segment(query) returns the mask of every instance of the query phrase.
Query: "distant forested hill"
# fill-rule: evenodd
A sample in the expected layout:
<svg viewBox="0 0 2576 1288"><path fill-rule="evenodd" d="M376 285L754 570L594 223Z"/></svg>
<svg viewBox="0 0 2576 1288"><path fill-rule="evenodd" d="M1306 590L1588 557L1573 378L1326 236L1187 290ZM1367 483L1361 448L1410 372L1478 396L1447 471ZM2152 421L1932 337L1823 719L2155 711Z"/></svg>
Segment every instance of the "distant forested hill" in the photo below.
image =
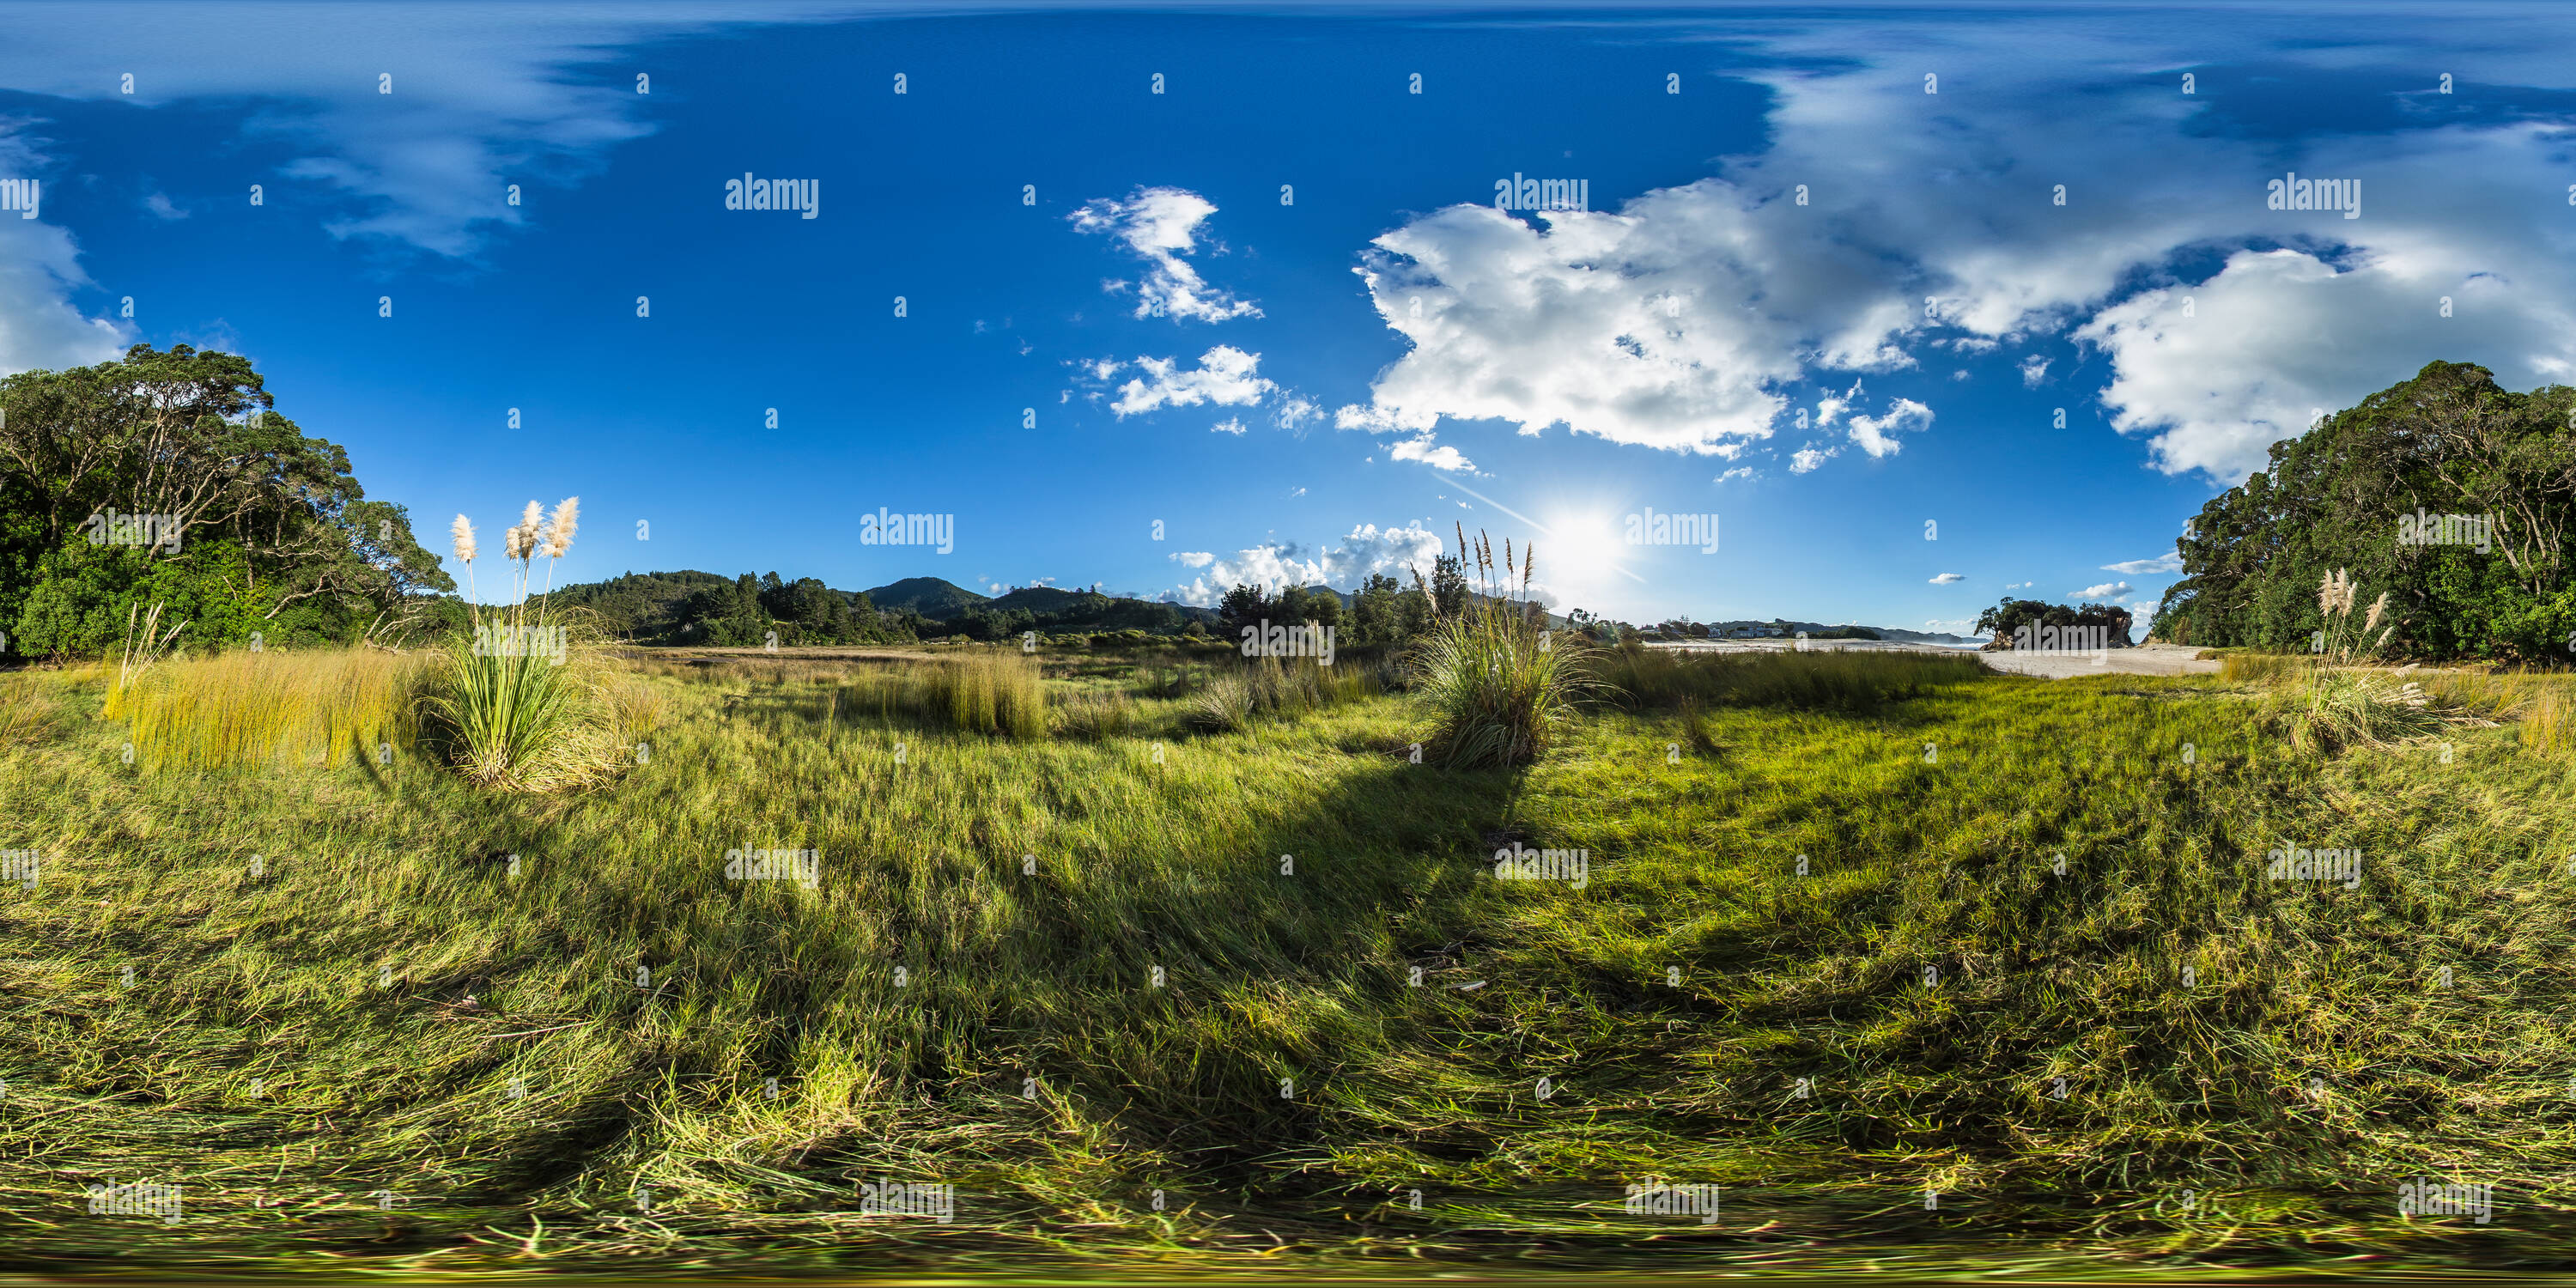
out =
<svg viewBox="0 0 2576 1288"><path fill-rule="evenodd" d="M987 602L988 597L936 577L915 577L900 580L867 592L876 603L887 608L908 608L928 618L946 620L956 617L967 609Z"/></svg>
<svg viewBox="0 0 2576 1288"><path fill-rule="evenodd" d="M589 611L607 636L636 642L746 646L765 644L774 632L781 644L906 642L955 635L997 640L1031 630L1051 632L1144 632L1171 636L1215 620L1208 610L1079 590L1027 586L992 598L935 577L908 578L866 591L837 591L810 577L786 583L776 573L730 577L694 571L642 573L555 589L556 603Z"/></svg>
<svg viewBox="0 0 2576 1288"><path fill-rule="evenodd" d="M552 591L555 604L585 609L597 615L598 626L610 637L625 639L657 636L682 621L686 602L693 593L733 584L735 579L701 571L631 573L606 581L565 586Z"/></svg>

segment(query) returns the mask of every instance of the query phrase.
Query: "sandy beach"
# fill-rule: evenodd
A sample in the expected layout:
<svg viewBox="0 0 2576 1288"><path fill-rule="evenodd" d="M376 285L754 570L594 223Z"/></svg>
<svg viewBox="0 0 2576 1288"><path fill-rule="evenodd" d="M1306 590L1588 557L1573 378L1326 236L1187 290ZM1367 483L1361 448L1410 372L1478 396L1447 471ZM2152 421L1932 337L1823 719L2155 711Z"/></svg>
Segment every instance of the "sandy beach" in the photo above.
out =
<svg viewBox="0 0 2576 1288"><path fill-rule="evenodd" d="M1810 640L1802 645L1806 650L1907 651L1938 653L1971 653L1995 671L2053 679L2110 674L2159 675L2212 674L2220 669L2217 660L2195 660L2196 648L2165 644L2148 644L2093 653L1982 651L1971 645L1944 645L1896 641ZM1786 651L1802 647L1794 640L1760 639L1748 640L1651 642L1646 647L1707 652L1755 652Z"/></svg>

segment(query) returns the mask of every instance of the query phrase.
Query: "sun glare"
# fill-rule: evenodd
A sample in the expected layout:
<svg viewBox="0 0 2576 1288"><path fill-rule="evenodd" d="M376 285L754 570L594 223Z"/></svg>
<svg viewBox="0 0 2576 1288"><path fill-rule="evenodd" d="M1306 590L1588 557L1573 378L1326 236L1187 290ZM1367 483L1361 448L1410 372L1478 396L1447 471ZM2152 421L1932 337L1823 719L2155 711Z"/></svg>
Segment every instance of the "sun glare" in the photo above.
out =
<svg viewBox="0 0 2576 1288"><path fill-rule="evenodd" d="M1581 593L1609 590L1618 578L1617 570L1630 551L1623 541L1618 521L1604 512L1589 512L1555 516L1548 521L1548 531L1539 536L1537 577L1564 592Z"/></svg>

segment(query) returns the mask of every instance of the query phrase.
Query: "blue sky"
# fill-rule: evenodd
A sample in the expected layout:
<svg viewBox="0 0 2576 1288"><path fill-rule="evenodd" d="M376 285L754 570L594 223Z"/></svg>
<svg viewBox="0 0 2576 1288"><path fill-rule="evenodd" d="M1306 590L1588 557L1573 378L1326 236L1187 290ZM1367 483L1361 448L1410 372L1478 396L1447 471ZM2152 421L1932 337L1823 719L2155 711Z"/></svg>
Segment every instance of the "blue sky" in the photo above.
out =
<svg viewBox="0 0 2576 1288"><path fill-rule="evenodd" d="M137 341L227 348L255 358L288 415L347 448L370 495L408 504L426 542L460 511L494 534L526 499L581 495L586 524L563 578L685 567L816 576L849 589L931 574L982 590L1046 581L1206 603L1234 580L1358 580L1454 547L1453 524L1538 545L1538 583L1553 602L1635 620L1760 616L1957 629L2002 595L2116 598L2151 611L2183 520L2262 462L2265 445L2437 358L2483 362L2514 388L2571 380L2576 88L2567 21L2544 7L2430 11L2032 7L1681 10L603 6L84 5L0 10L0 175L43 182L38 218L0 215L0 371L96 362ZM953 553L860 544L861 513L954 513ZM1719 550L1626 545L1624 519L1648 511L1719 516ZM2359 181L2360 214L2267 208L2265 183L2291 174ZM814 181L818 214L725 209L724 181L744 175ZM1586 211L1497 211L1498 178L1582 179Z"/></svg>

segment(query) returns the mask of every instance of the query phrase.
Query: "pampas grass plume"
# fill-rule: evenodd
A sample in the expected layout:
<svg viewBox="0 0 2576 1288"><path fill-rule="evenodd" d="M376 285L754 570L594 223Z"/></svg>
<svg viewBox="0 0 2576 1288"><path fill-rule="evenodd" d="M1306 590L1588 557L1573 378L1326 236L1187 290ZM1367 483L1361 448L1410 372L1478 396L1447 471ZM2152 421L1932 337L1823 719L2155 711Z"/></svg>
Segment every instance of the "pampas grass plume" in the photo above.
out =
<svg viewBox="0 0 2576 1288"><path fill-rule="evenodd" d="M546 526L544 538L544 552L549 558L560 559L568 552L576 530L578 514L578 497L570 497L560 503Z"/></svg>

